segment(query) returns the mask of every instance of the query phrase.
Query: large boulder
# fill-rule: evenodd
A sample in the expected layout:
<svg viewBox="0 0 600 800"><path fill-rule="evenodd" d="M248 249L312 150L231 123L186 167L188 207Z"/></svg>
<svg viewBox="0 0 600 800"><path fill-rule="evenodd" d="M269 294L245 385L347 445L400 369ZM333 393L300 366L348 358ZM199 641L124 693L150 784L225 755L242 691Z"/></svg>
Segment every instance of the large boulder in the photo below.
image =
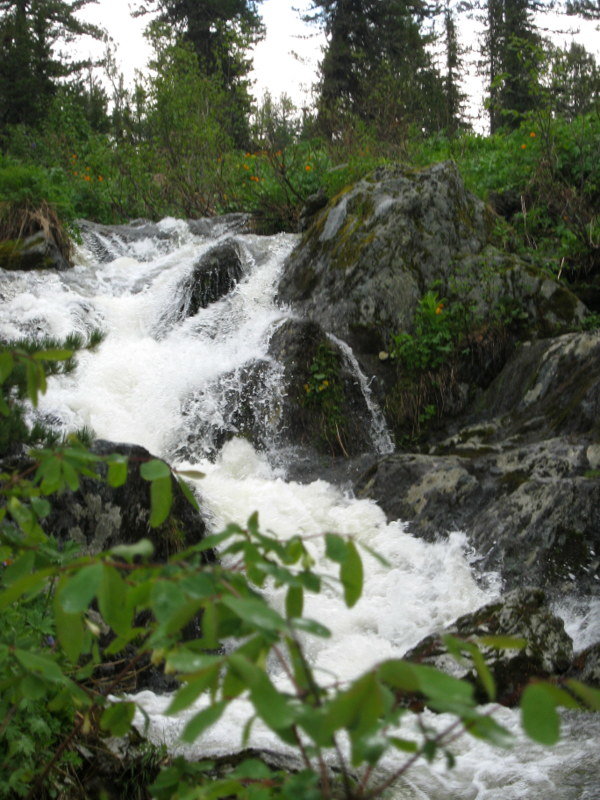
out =
<svg viewBox="0 0 600 800"><path fill-rule="evenodd" d="M35 233L22 239L0 241L0 268L8 270L21 270L26 271L47 269L66 270L71 266L67 259L50 232L40 230Z"/></svg>
<svg viewBox="0 0 600 800"><path fill-rule="evenodd" d="M538 589L522 588L508 594L502 598L458 619L455 623L441 632L428 636L403 657L408 660L431 665L477 684L480 703L488 699L477 679L474 668L460 664L449 654L442 637L448 635L463 640L477 640L482 637L493 636L512 637L525 640L526 644L520 649L499 649L479 644L485 660L495 682L498 702L511 706L518 703L521 693L531 678L542 678L565 675L571 666L573 654L572 641L565 631L563 622L546 607L544 593Z"/></svg>
<svg viewBox="0 0 600 800"><path fill-rule="evenodd" d="M194 393L183 403L184 427L177 437L179 444L173 454L174 459L190 460L204 453L216 454L227 440L235 436L244 437L260 450L300 449L313 466L325 456L347 458L374 450L377 435L368 401L368 390L344 346L330 338L317 323L293 319L279 323L270 339L267 357L246 363L237 369L220 376L210 390ZM298 465L299 454L292 460Z"/></svg>
<svg viewBox="0 0 600 800"><path fill-rule="evenodd" d="M103 457L116 452L128 458L127 480L124 485L114 488L102 480L83 478L79 489L74 492L68 491L53 497L51 514L44 521L45 526L57 539L79 543L84 552L95 554L121 544L132 544L144 538L152 540L155 548L154 559L165 560L175 553L201 541L206 532L206 526L202 518L185 497L177 482L173 477L173 501L169 518L157 528L150 528L150 484L140 474L140 465L154 458L146 449L140 446L98 440L92 444L92 452Z"/></svg>
<svg viewBox="0 0 600 800"><path fill-rule="evenodd" d="M192 269L181 281L174 291L174 298L168 309L162 316L157 327L157 332L160 336L173 325L189 317L195 316L200 309L204 308L226 296L237 284L244 275L244 263L239 245L231 238L204 252L194 265Z"/></svg>
<svg viewBox="0 0 600 800"><path fill-rule="evenodd" d="M494 247L495 213L466 189L454 163L446 162L419 172L398 166L382 168L335 197L316 217L287 262L278 289L279 301L288 303L351 345L357 354L369 356L388 349L395 333L412 330L417 302L427 291L435 289L442 296L459 300L484 320L510 307L519 309L532 329L546 334L582 319L587 310L573 294L514 255Z"/></svg>
<svg viewBox="0 0 600 800"><path fill-rule="evenodd" d="M352 456L371 450L373 446L372 416L357 371L340 343L330 338L320 325L310 321L288 320L278 327L270 341L269 353L283 368L282 382L285 399L278 424L282 441L287 444L313 447L318 451L331 455Z"/></svg>
<svg viewBox="0 0 600 800"><path fill-rule="evenodd" d="M600 579L600 449L598 442L600 399L600 333L570 334L522 346L480 398L474 410L448 425L445 435L437 435L421 453L396 453L373 465L357 483L358 494L378 500L390 519L405 519L414 533L431 539L451 530L464 529L481 556L482 567L500 570L509 588L528 582L547 587L549 591L597 592Z"/></svg>

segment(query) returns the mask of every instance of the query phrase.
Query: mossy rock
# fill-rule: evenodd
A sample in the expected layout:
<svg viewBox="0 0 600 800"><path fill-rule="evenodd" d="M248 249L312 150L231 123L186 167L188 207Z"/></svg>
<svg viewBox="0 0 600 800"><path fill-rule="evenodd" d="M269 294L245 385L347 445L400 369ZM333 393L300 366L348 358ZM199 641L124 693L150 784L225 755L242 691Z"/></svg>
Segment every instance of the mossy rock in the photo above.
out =
<svg viewBox="0 0 600 800"><path fill-rule="evenodd" d="M515 256L498 248L494 212L466 189L454 163L445 162L417 172L400 166L382 168L340 193L323 209L318 211L296 250L288 257L278 289L278 299L294 307L352 346L358 356L370 356L388 348L395 333L412 330L417 303L426 292L434 288L441 296L473 304L480 319L500 318L507 303L521 313L533 335L548 335L580 323L587 311L572 293Z"/></svg>
<svg viewBox="0 0 600 800"><path fill-rule="evenodd" d="M12 271L25 271L51 269L65 270L70 266L52 238L47 236L44 232L40 231L24 239L5 240L0 242L0 268Z"/></svg>

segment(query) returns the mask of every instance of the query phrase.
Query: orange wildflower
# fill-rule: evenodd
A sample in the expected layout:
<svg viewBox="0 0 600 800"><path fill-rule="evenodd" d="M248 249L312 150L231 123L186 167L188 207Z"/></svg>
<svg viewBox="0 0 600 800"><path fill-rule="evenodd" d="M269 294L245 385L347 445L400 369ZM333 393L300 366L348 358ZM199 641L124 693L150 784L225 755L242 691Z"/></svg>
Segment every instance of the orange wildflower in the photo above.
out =
<svg viewBox="0 0 600 800"><path fill-rule="evenodd" d="M522 144L521 147L521 149L526 149L527 145L526 144Z"/></svg>
<svg viewBox="0 0 600 800"><path fill-rule="evenodd" d="M531 131L529 135L531 138L535 138L536 137L536 133L533 131Z"/></svg>

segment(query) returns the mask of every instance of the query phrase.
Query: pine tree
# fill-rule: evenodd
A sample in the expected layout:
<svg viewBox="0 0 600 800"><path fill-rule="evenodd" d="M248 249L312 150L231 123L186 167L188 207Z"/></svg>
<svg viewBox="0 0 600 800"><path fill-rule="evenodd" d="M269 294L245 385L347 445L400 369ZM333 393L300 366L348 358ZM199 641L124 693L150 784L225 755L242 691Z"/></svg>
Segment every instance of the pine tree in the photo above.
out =
<svg viewBox="0 0 600 800"><path fill-rule="evenodd" d="M319 115L323 125L331 131L339 114L348 113L369 122L382 116L401 125L414 123L427 130L438 126L442 82L433 65L426 47L430 40L422 31L422 24L430 11L422 0L313 0L313 7L305 19L318 22L324 28L328 43L320 69Z"/></svg>
<svg viewBox="0 0 600 800"><path fill-rule="evenodd" d="M483 63L488 85L487 105L490 117L490 129L492 134L502 127L517 127L524 114L534 109L539 101L539 72L543 57L543 39L534 23L534 14L543 10L547 4L542 0L486 0L484 11L485 34L483 52Z"/></svg>
<svg viewBox="0 0 600 800"><path fill-rule="evenodd" d="M150 5L146 4L135 13L139 15L151 10L158 11L158 20L168 24L177 36L192 45L202 69L207 76L216 78L229 96L228 113L228 126L238 146L246 147L249 136L248 117L251 109L252 101L249 91L249 75L252 65L248 50L261 39L264 31L257 8L261 0L153 0Z"/></svg>
<svg viewBox="0 0 600 800"><path fill-rule="evenodd" d="M78 20L75 13L94 0L0 0L0 132L9 124L36 124L42 119L61 80L80 72L85 65L56 52L57 44L68 44L84 34L99 39L103 33L96 27Z"/></svg>
<svg viewBox="0 0 600 800"><path fill-rule="evenodd" d="M461 50L459 45L454 15L449 0L447 0L444 15L444 24L446 60L446 68L444 77L445 121L446 130L451 134L456 133L463 123L463 108L465 96L460 87L461 77Z"/></svg>

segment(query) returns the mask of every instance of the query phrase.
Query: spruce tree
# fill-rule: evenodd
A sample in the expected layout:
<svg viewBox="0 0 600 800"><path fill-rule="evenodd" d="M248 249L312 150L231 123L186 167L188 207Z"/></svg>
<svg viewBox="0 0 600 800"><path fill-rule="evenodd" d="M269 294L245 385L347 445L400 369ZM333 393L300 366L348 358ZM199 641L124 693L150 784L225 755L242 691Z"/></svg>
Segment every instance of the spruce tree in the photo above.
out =
<svg viewBox="0 0 600 800"><path fill-rule="evenodd" d="M87 35L99 39L103 33L96 27L76 18L76 13L94 0L0 0L0 133L10 124L34 125L42 120L61 80L77 73L85 66L84 62L71 60L57 51L58 45L71 43L80 36Z"/></svg>
<svg viewBox="0 0 600 800"><path fill-rule="evenodd" d="M440 126L440 100L443 89L441 77L434 68L427 48L430 38L423 33L422 24L430 12L423 0L314 0L312 9L305 19L321 24L327 36L327 47L320 67L319 102L319 116L322 126L332 135L340 114L349 114L370 123L384 117L389 132L395 124L403 127L412 123L428 131Z"/></svg>
<svg viewBox="0 0 600 800"><path fill-rule="evenodd" d="M158 12L158 20L168 24L177 36L191 45L198 58L200 67L207 76L216 78L229 97L227 126L239 147L246 147L249 139L248 117L251 109L252 101L249 90L250 83L248 76L252 66L249 49L261 39L264 31L258 11L259 0L153 0L134 12L139 15L152 11Z"/></svg>

